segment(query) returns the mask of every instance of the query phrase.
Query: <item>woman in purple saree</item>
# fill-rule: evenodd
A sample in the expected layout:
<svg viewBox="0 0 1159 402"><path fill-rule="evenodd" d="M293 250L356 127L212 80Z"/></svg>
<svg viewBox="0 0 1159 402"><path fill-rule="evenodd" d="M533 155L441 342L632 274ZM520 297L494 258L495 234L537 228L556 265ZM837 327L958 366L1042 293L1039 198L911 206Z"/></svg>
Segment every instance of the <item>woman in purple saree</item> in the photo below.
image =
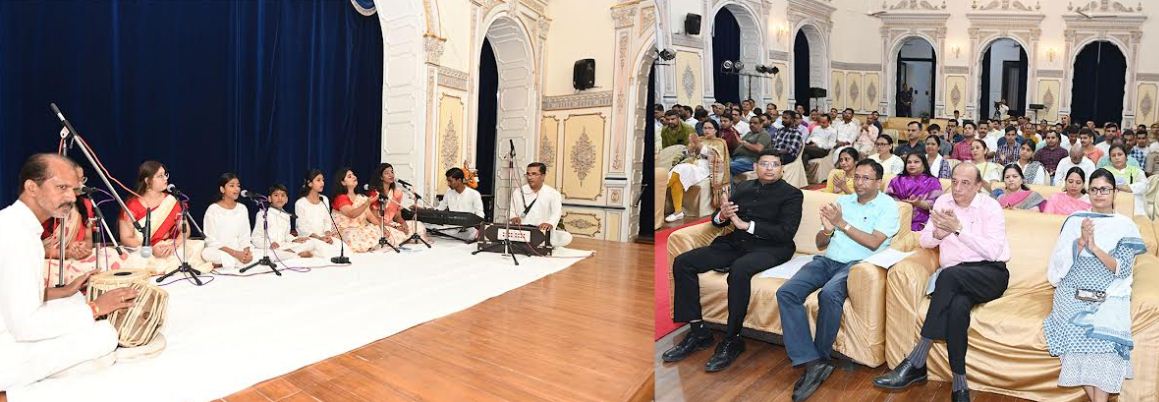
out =
<svg viewBox="0 0 1159 402"><path fill-rule="evenodd" d="M919 152L910 152L905 157L905 167L902 175L897 176L890 182L886 192L898 201L913 205L913 216L910 229L917 232L923 229L929 218L929 211L935 199L943 193L940 180L932 175L927 159Z"/></svg>

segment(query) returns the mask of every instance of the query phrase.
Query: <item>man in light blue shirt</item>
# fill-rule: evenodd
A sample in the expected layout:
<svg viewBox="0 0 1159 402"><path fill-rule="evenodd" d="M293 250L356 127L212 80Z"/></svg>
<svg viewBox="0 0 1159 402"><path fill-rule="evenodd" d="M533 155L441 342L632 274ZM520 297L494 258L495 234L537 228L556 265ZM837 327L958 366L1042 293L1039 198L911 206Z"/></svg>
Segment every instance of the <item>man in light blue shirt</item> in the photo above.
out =
<svg viewBox="0 0 1159 402"><path fill-rule="evenodd" d="M857 163L854 174L855 193L838 198L837 203L821 207L820 218L823 228L815 237L817 248L825 250L823 255L817 256L780 287L776 293L783 330L783 341L792 364L796 366L805 365L805 372L794 388L792 401L800 401L809 397L834 370L830 355L839 327L847 292L847 278L852 265L873 254L889 247L890 240L899 230L899 214L896 202L890 196L879 192L884 167L872 160L866 159ZM806 297L819 289L819 306L815 338L811 338L807 314L803 305Z"/></svg>

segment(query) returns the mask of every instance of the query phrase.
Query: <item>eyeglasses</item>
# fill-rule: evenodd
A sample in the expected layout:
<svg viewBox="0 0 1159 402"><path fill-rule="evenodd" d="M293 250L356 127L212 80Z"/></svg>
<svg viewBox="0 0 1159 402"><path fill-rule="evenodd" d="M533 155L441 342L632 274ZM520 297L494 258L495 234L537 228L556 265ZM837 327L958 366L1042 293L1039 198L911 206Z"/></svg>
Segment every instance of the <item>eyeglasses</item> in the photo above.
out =
<svg viewBox="0 0 1159 402"><path fill-rule="evenodd" d="M1111 193L1114 189L1114 187L1092 187L1088 189L1090 193L1096 195L1106 195Z"/></svg>
<svg viewBox="0 0 1159 402"><path fill-rule="evenodd" d="M853 179L854 179L855 182L868 182L878 180L877 178L868 176L855 175Z"/></svg>
<svg viewBox="0 0 1159 402"><path fill-rule="evenodd" d="M770 169L781 167L783 165L779 162L771 161L764 161L756 163L758 166L763 168Z"/></svg>

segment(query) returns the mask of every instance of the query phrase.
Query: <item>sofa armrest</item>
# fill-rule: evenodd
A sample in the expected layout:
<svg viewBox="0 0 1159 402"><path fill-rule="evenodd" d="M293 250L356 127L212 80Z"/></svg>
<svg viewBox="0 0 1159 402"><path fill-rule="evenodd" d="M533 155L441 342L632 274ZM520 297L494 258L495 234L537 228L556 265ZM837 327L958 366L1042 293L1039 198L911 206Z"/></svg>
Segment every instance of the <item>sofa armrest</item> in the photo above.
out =
<svg viewBox="0 0 1159 402"><path fill-rule="evenodd" d="M873 328L873 332L883 332L885 327L885 308L887 271L872 264L860 262L853 265L850 269L847 285L847 294L850 308L855 316L864 318Z"/></svg>
<svg viewBox="0 0 1159 402"><path fill-rule="evenodd" d="M693 225L676 230L667 238L667 258L668 266L671 267L675 257L685 252L701 247L709 245L714 239L731 231L731 226L723 228L716 227L710 222L705 222L699 224Z"/></svg>
<svg viewBox="0 0 1159 402"><path fill-rule="evenodd" d="M918 310L925 292L929 278L937 268L939 260L937 251L918 247L913 254L891 267L887 274L885 293L886 315L886 361L890 367L894 367L903 359L916 342L920 329L917 323L917 315L925 313Z"/></svg>

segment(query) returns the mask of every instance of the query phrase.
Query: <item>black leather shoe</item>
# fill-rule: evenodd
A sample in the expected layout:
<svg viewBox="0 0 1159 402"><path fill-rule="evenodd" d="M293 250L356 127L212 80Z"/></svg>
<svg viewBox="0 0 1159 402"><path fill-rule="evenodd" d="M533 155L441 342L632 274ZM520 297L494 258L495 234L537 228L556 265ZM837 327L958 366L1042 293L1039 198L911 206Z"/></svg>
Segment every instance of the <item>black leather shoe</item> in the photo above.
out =
<svg viewBox="0 0 1159 402"><path fill-rule="evenodd" d="M712 333L706 330L703 334L698 334L691 330L681 342L663 353L662 358L664 362L676 362L682 360L694 352L705 349L711 346L714 340Z"/></svg>
<svg viewBox="0 0 1159 402"><path fill-rule="evenodd" d="M723 339L716 349L713 355L706 364L705 369L708 372L717 372L723 370L733 363L736 359L745 349L745 345L740 336L734 336Z"/></svg>
<svg viewBox="0 0 1159 402"><path fill-rule="evenodd" d="M951 398L952 402L970 402L969 390L963 390L961 391L956 391L952 392Z"/></svg>
<svg viewBox="0 0 1159 402"><path fill-rule="evenodd" d="M914 367L907 358L902 361L895 369L884 375L876 377L873 381L874 385L881 388L896 390L904 389L910 385L919 382L923 383L927 381L927 367L923 365L921 368Z"/></svg>
<svg viewBox="0 0 1159 402"><path fill-rule="evenodd" d="M826 379L831 375L835 368L833 364L829 362L820 362L807 368L804 373L801 380L794 389L792 396L792 401L797 402L804 401L813 394Z"/></svg>

